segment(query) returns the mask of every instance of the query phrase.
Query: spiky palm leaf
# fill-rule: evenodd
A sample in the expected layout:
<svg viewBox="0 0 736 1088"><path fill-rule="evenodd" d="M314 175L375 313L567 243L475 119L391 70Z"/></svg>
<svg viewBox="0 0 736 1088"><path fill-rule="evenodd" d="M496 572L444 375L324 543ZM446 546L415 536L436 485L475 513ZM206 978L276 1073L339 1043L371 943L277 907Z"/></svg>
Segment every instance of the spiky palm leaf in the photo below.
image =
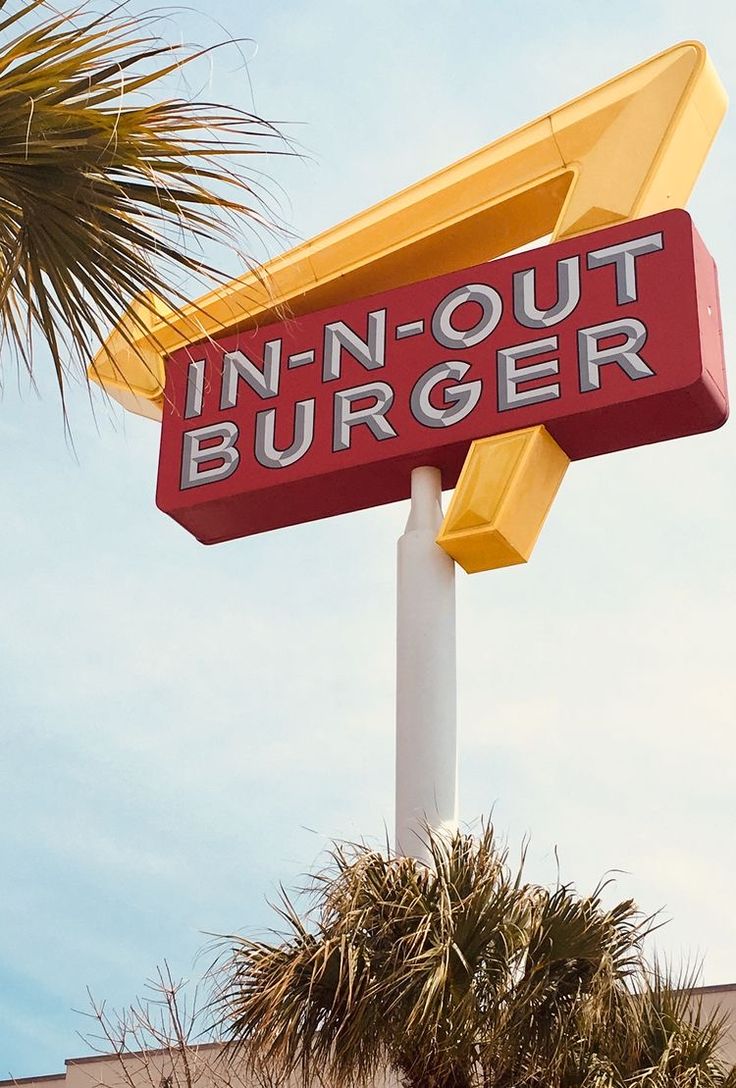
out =
<svg viewBox="0 0 736 1088"><path fill-rule="evenodd" d="M262 222L262 205L241 169L232 167L233 158L264 153L266 140L279 136L273 127L260 119L231 108L177 98L149 100L161 81L198 55L153 38L147 17L95 16L85 6L62 15L43 0L25 0L9 15L7 0L0 0L0 217L0 333L30 370L32 363L31 329L38 329L49 346L62 399L70 361L86 367L105 332L141 293L153 293L176 312L183 301L177 286L184 274L218 277L202 250L214 239L242 250L234 223Z"/></svg>
<svg viewBox="0 0 736 1088"><path fill-rule="evenodd" d="M628 1038L626 1054L618 1060L622 1066L637 1071L628 1079L632 1088L733 1088L736 1083L736 1068L727 1067L721 1054L721 1042L729 1027L726 1018L720 1012L705 1013L699 996L692 991L696 980L692 975L680 980L672 979L668 972L656 967L643 979L638 1007L638 1030Z"/></svg>
<svg viewBox="0 0 736 1088"><path fill-rule="evenodd" d="M586 898L567 885L550 890L522 881L522 869L512 872L489 827L477 838L459 834L451 840L430 836L431 866L361 848L336 848L330 869L314 881L315 906L304 920L286 896L279 911L287 929L273 942L236 938L232 946L217 1007L236 1054L280 1079L298 1071L306 1084L316 1073L334 1088L369 1084L388 1069L411 1088L709 1088L734 1088L716 1054L722 1030L717 1020L698 1022L689 1015L688 997L664 1000L673 991L647 969L642 942L653 926L629 900L607 909L600 888Z"/></svg>

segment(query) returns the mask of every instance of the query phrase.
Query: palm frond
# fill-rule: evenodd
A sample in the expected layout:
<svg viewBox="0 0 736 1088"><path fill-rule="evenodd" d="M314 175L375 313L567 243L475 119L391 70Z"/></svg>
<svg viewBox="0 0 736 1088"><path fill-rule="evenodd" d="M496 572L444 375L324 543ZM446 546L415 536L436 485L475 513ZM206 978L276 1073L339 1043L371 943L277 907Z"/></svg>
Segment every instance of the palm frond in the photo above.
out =
<svg viewBox="0 0 736 1088"><path fill-rule="evenodd" d="M210 286L224 277L207 250L212 242L224 245L248 262L242 239L246 227L268 228L262 191L245 169L253 156L285 150L277 128L260 118L234 108L175 97L150 100L164 80L203 54L163 43L152 35L150 17L95 16L85 5L62 16L43 0L25 0L15 12L0 19L0 337L31 372L33 363L32 332L35 327L49 346L62 400L66 378L85 371L106 332L139 296L156 297L175 316L185 300L180 284L185 277L203 278Z"/></svg>
<svg viewBox="0 0 736 1088"><path fill-rule="evenodd" d="M638 996L638 1031L628 1039L628 1052L624 1062L638 1071L628 1080L633 1088L722 1088L736 1080L736 1071L728 1066L723 1057L723 1046L729 1028L727 1016L716 1009L706 1014L696 988L697 978L693 971L679 977L656 962L647 973Z"/></svg>

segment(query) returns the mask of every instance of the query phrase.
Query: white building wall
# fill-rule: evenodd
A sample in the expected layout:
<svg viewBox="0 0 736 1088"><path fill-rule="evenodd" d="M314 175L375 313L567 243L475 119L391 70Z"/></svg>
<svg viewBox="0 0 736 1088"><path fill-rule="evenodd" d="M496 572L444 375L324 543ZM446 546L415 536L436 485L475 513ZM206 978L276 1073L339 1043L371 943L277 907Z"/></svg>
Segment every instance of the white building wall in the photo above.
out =
<svg viewBox="0 0 736 1088"><path fill-rule="evenodd" d="M0 1081L0 1088L100 1088L174 1088L190 1082L195 1088L255 1088L237 1074L237 1066L233 1067L222 1061L221 1049L217 1044L192 1048L191 1055L190 1079L184 1075L180 1056L174 1059L179 1064L172 1069L172 1058L164 1051L150 1051L124 1056L99 1056L67 1059L66 1072L37 1078L23 1078ZM724 1059L736 1066L736 984L699 987L693 991L701 1002L703 1012L706 1016L719 1009L730 1019L730 1028L725 1042ZM387 1081L375 1088L397 1088L394 1083ZM278 1085L274 1084L271 1088L297 1088L297 1085Z"/></svg>

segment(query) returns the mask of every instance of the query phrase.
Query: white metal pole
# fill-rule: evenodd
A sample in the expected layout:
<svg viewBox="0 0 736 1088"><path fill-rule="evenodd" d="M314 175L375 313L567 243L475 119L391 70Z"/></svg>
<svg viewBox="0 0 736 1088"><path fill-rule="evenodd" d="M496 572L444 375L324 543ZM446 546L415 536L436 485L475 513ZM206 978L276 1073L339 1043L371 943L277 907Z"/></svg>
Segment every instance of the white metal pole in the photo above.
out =
<svg viewBox="0 0 736 1088"><path fill-rule="evenodd" d="M399 853L429 861L429 854L425 845L426 829L450 833L457 827L457 735L456 712L455 574L453 559L434 542L442 520L440 470L422 466L412 471L410 512L404 534L398 540L397 591L396 816L396 848Z"/></svg>

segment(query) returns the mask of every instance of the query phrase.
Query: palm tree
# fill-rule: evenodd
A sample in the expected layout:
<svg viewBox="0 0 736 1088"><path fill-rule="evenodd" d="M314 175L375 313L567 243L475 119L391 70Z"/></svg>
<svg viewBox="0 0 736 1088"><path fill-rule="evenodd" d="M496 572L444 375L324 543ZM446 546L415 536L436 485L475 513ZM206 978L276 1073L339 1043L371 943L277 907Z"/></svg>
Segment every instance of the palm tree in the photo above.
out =
<svg viewBox="0 0 736 1088"><path fill-rule="evenodd" d="M297 1072L304 1083L317 1076L334 1088L367 1085L388 1072L409 1088L634 1088L734 1088L736 1076L717 1056L724 1028L720 1020L701 1017L686 988L674 988L645 960L644 943L654 925L628 900L607 909L603 903L604 885L585 897L566 884L549 889L523 881L523 864L513 873L489 826L476 838L459 833L450 841L430 834L431 866L360 847L336 847L330 868L310 882L313 904L303 919L287 895L278 909L283 929L273 941L231 938L218 1005L220 1021L235 1057L279 1080Z"/></svg>
<svg viewBox="0 0 736 1088"><path fill-rule="evenodd" d="M206 254L211 242L223 242L240 254L242 228L265 223L257 185L231 163L267 151L267 142L279 138L275 128L259 118L231 108L181 98L151 99L161 81L202 54L164 43L152 35L149 17L93 14L84 3L74 11L61 13L45 0L24 0L12 14L5 14L8 0L0 0L0 331L3 341L32 372L32 329L39 330L50 350L63 403L65 380L73 372L84 373L106 331L143 292L156 297L177 314L183 300L181 281L188 276L218 279L219 273Z"/></svg>

